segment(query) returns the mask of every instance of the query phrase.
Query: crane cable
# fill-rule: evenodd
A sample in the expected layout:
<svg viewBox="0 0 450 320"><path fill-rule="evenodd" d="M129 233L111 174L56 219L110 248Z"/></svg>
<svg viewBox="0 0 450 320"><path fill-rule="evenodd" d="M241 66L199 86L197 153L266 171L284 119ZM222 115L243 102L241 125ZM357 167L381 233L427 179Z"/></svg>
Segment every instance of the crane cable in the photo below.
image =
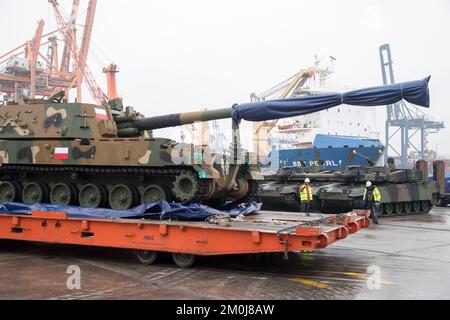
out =
<svg viewBox="0 0 450 320"><path fill-rule="evenodd" d="M294 74L294 75L283 81L271 88L257 95L257 97L264 98L266 98L275 95L275 94L280 92L283 89L287 87L287 86L297 74Z"/></svg>

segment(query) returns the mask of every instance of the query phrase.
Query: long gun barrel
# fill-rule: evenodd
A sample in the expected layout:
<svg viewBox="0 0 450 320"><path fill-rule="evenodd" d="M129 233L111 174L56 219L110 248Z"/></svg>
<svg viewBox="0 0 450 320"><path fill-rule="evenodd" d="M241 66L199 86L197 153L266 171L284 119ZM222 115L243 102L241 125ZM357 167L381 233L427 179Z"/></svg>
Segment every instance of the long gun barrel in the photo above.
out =
<svg viewBox="0 0 450 320"><path fill-rule="evenodd" d="M189 124L199 121L206 121L230 118L232 111L232 107L228 108L224 108L220 109L190 112L173 114L169 115L159 116L136 120L134 122L135 128L139 130L150 130L162 128L178 126L182 125Z"/></svg>
<svg viewBox="0 0 450 320"><path fill-rule="evenodd" d="M242 120L255 121L264 121L304 115L335 107L343 104L359 106L372 106L389 105L404 99L413 104L429 108L429 98L428 83L431 77L425 79L383 86L361 89L343 93L331 93L283 99L246 103L227 108L173 114L126 121L118 121L119 136L128 136L137 134L141 131L159 129L189 124L199 121L206 121L230 118L237 124Z"/></svg>

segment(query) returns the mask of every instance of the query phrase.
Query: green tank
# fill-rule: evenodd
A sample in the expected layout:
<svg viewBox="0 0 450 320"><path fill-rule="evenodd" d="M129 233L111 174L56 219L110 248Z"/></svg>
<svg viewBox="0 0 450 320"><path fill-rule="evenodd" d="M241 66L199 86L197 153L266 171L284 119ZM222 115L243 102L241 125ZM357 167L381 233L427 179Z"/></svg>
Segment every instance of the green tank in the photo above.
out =
<svg viewBox="0 0 450 320"><path fill-rule="evenodd" d="M0 106L0 202L12 202L69 204L93 207L110 207L116 209L127 209L136 205L162 199L187 203L194 201L220 206L225 203L246 201L256 193L258 182L262 177L257 166L247 161L251 155L242 151L239 146L239 140L235 139L234 150L238 152L231 155L213 154L208 147L176 142L169 139L154 137L150 130L215 119L230 118L231 108L209 111L193 112L146 118L129 108L124 109L120 100L111 100L108 106L79 103L66 103L62 99L65 93L61 92L47 100L29 100L22 104L9 104Z"/></svg>
<svg viewBox="0 0 450 320"><path fill-rule="evenodd" d="M265 181L261 184L259 195L263 204L263 208L270 209L278 206L290 210L299 210L299 203L298 188L307 176L310 180L313 191L313 209L326 213L339 213L362 208L365 182L369 180L379 189L382 198L379 216L386 216L425 213L430 211L439 191L436 181L429 181L426 168L426 162L419 161L414 169L397 169L391 164L387 166L351 166L339 171L326 171L317 167L309 168L296 167L286 168L265 175Z"/></svg>

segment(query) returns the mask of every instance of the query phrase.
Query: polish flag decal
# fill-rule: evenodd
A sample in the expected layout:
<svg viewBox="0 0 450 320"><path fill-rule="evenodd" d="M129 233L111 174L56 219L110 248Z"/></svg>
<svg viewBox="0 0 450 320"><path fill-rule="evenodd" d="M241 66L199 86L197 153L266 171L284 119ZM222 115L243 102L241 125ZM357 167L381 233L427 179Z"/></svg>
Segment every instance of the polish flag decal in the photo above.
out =
<svg viewBox="0 0 450 320"><path fill-rule="evenodd" d="M67 147L58 147L54 149L54 159L57 160L65 160L69 158L69 152Z"/></svg>
<svg viewBox="0 0 450 320"><path fill-rule="evenodd" d="M96 118L102 120L106 120L108 119L106 110L105 109L95 108L95 110Z"/></svg>

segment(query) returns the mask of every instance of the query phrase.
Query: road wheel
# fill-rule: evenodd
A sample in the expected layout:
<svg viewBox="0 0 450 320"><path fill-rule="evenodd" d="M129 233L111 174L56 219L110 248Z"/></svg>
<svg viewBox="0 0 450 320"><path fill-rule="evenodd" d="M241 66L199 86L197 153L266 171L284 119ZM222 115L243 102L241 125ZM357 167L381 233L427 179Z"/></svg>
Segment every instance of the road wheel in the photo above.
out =
<svg viewBox="0 0 450 320"><path fill-rule="evenodd" d="M169 201L167 193L164 189L163 187L153 184L150 185L146 186L143 190L141 194L141 203L146 204L144 203L149 203L154 202L160 200L164 200Z"/></svg>
<svg viewBox="0 0 450 320"><path fill-rule="evenodd" d="M384 214L387 215L391 215L394 211L394 207L393 203L385 203L384 205L383 203L384 210Z"/></svg>
<svg viewBox="0 0 450 320"><path fill-rule="evenodd" d="M20 185L17 182L13 181L5 181L0 183L0 201L1 203L10 202L19 202L21 198L22 189Z"/></svg>
<svg viewBox="0 0 450 320"><path fill-rule="evenodd" d="M152 264L156 261L157 257L157 251L139 250L135 250L135 254L137 258L138 261L142 264L150 265Z"/></svg>
<svg viewBox="0 0 450 320"><path fill-rule="evenodd" d="M412 202L411 202L407 201L409 202L404 202L404 212L408 214L410 214L412 211Z"/></svg>
<svg viewBox="0 0 450 320"><path fill-rule="evenodd" d="M49 190L48 186L44 183L40 182L28 182L24 187L22 193L22 198L24 203L47 203L49 198Z"/></svg>
<svg viewBox="0 0 450 320"><path fill-rule="evenodd" d="M105 206L107 199L107 191L105 187L99 184L94 184L89 183L82 186L79 192L79 205L87 207L100 208Z"/></svg>
<svg viewBox="0 0 450 320"><path fill-rule="evenodd" d="M178 253L172 253L172 258L174 262L178 267L183 268L188 268L192 266L194 264L196 256L192 254Z"/></svg>
<svg viewBox="0 0 450 320"><path fill-rule="evenodd" d="M427 200L423 200L422 202L421 200L421 210L425 213L429 213L431 210L432 206L431 202Z"/></svg>
<svg viewBox="0 0 450 320"><path fill-rule="evenodd" d="M420 213L421 209L421 201L413 201L412 204L412 212L416 214L416 213Z"/></svg>
<svg viewBox="0 0 450 320"><path fill-rule="evenodd" d="M394 210L395 214L401 214L403 210L403 203L401 202L398 202L394 203Z"/></svg>
<svg viewBox="0 0 450 320"><path fill-rule="evenodd" d="M111 190L109 194L109 202L111 209L124 210L131 208L137 203L137 198L138 192L135 187L131 185L121 184L116 184Z"/></svg>
<svg viewBox="0 0 450 320"><path fill-rule="evenodd" d="M51 188L50 193L50 203L55 204L60 204L64 205L75 204L77 203L78 196L78 192L77 187L70 183L57 183Z"/></svg>

